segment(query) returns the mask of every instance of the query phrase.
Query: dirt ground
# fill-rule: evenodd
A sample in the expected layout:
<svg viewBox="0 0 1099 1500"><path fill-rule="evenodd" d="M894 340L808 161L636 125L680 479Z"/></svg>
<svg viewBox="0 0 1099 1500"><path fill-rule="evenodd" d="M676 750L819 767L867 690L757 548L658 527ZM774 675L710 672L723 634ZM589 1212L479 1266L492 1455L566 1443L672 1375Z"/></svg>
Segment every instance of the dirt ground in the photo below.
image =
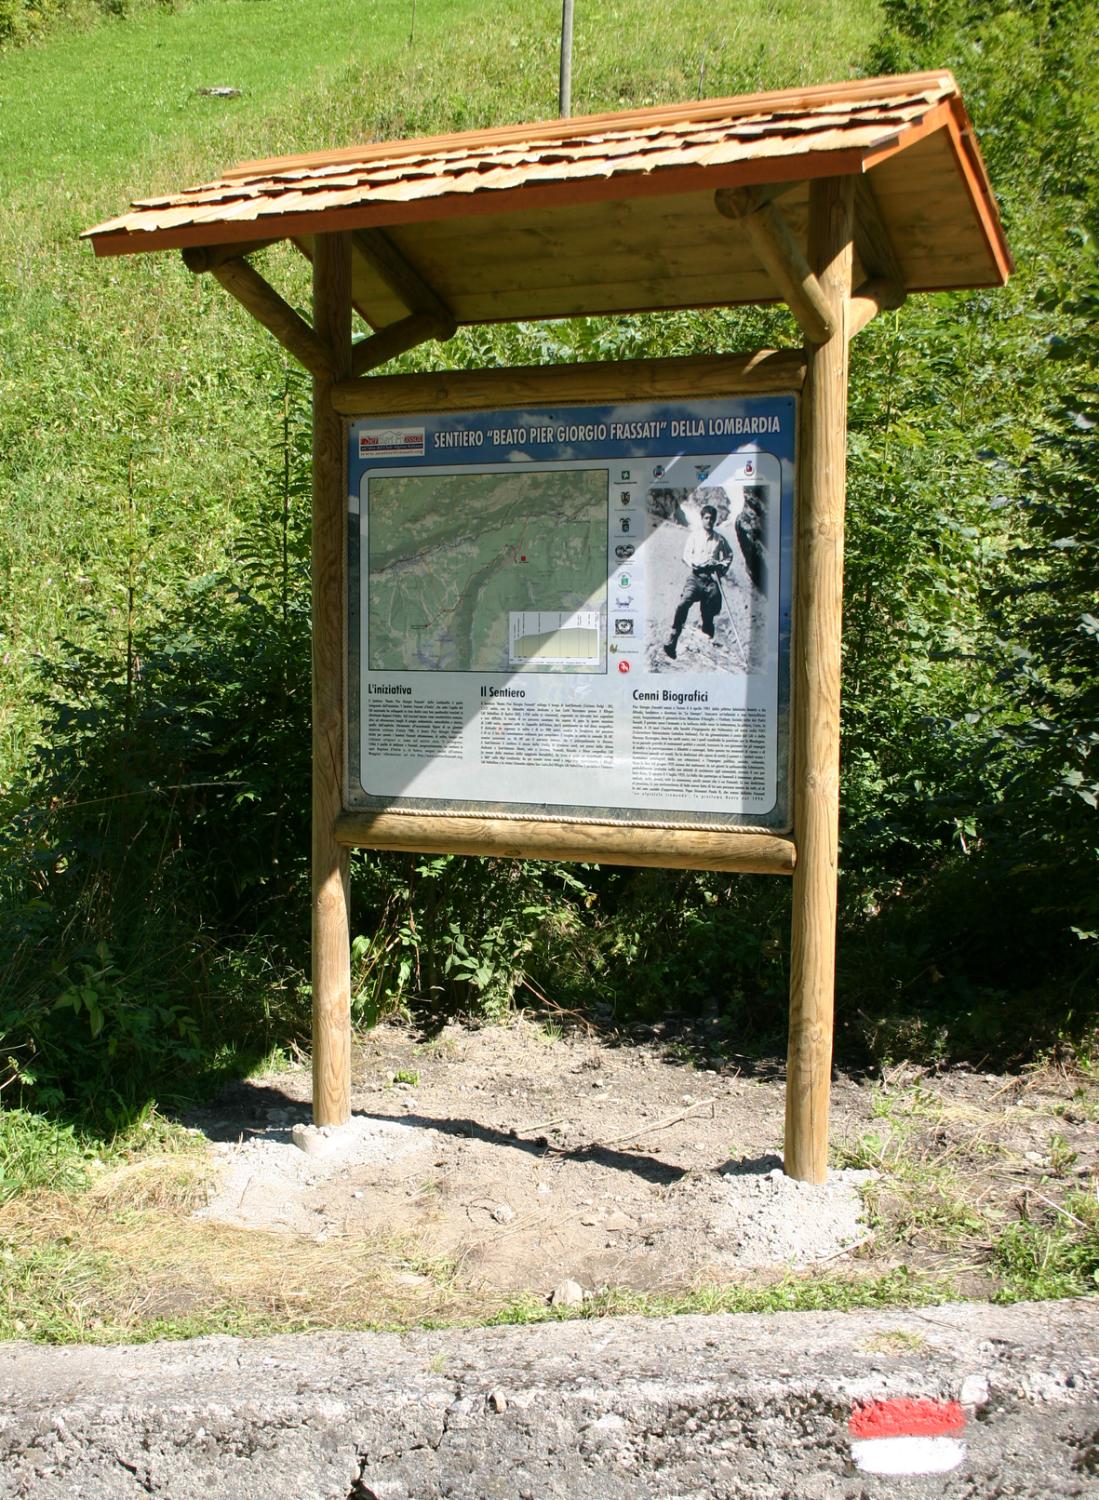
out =
<svg viewBox="0 0 1099 1500"><path fill-rule="evenodd" d="M387 1233L418 1243L422 1259L451 1265L456 1282L484 1293L549 1295L569 1279L589 1294L607 1288L670 1290L728 1281L747 1271L842 1267L948 1269L970 1295L991 1291L979 1251L989 1226L1055 1202L1073 1188L1093 1183L1099 1163L1099 1093L1092 1082L1047 1069L1018 1078L954 1071L933 1077L899 1068L883 1081L837 1076L833 1090L832 1136L837 1169L822 1189L792 1183L779 1172L785 1084L779 1067L688 1057L684 1046L655 1036L626 1041L524 1020L475 1032L451 1026L429 1042L400 1027L380 1027L357 1049L350 1129L325 1135L309 1128L310 1073L303 1067L233 1086L218 1103L189 1121L207 1136L218 1170L203 1216L221 1224L325 1243Z"/></svg>

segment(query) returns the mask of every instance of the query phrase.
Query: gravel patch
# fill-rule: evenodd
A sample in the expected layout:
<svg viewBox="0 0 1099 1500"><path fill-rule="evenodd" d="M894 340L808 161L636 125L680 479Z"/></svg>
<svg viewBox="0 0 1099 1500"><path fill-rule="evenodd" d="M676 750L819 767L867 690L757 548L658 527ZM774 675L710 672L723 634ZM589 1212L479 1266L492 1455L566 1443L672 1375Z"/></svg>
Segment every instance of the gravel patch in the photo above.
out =
<svg viewBox="0 0 1099 1500"><path fill-rule="evenodd" d="M877 1177L876 1172L850 1169L829 1172L826 1183L813 1185L785 1177L777 1157L724 1169L714 1190L719 1206L712 1223L727 1259L743 1269L783 1265L799 1268L830 1260L866 1240L868 1232L860 1188Z"/></svg>
<svg viewBox="0 0 1099 1500"><path fill-rule="evenodd" d="M330 1229L324 1210L304 1200L318 1189L347 1175L350 1168L367 1164L386 1167L429 1146L424 1133L396 1122L356 1116L345 1126L330 1130L310 1126L272 1127L262 1136L212 1145L211 1151L222 1163L217 1186L206 1205L194 1215L236 1227L303 1234L315 1239L326 1239Z"/></svg>

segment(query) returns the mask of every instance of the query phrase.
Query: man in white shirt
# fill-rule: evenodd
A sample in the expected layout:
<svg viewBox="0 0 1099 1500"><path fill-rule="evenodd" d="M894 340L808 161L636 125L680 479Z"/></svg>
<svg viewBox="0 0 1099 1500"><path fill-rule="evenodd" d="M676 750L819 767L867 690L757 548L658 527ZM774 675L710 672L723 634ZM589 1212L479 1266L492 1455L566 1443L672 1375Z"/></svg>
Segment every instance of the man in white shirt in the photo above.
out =
<svg viewBox="0 0 1099 1500"><path fill-rule="evenodd" d="M715 530L717 511L713 505L704 505L700 513L702 532L694 530L690 532L683 556L684 562L690 569L674 614L670 636L663 646L664 653L671 659L676 659L678 640L692 605L697 601L701 614L701 630L711 639L714 635L714 622L723 605L719 579L724 577L732 558L732 550L725 538Z"/></svg>

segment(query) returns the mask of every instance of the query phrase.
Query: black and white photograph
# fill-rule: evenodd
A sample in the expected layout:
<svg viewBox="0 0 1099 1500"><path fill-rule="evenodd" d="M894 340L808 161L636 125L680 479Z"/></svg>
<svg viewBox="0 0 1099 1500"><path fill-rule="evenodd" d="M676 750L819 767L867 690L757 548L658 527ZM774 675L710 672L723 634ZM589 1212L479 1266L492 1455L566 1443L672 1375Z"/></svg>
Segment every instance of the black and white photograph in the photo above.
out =
<svg viewBox="0 0 1099 1500"><path fill-rule="evenodd" d="M661 673L720 672L750 676L766 670L766 629L769 580L770 484L733 481L726 483L701 483L693 487L653 483L647 494L648 534L644 545L646 616L646 670Z"/></svg>

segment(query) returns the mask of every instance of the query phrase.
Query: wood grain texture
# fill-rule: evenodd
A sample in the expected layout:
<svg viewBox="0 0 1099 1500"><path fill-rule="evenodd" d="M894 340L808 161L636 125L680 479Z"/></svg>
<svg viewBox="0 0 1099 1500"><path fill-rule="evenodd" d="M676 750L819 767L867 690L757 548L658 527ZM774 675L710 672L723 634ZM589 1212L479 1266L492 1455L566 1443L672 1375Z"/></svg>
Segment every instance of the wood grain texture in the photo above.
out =
<svg viewBox="0 0 1099 1500"><path fill-rule="evenodd" d="M806 365L804 351L791 349L744 354L448 372L338 382L332 389L333 408L344 416L381 416L462 410L490 410L524 406L533 403L591 403L641 401L679 395L701 398L731 395L797 392L801 388Z"/></svg>
<svg viewBox="0 0 1099 1500"><path fill-rule="evenodd" d="M237 258L220 262L211 268L211 274L258 321L315 377L328 381L336 378L339 373L327 345L246 260Z"/></svg>
<svg viewBox="0 0 1099 1500"><path fill-rule="evenodd" d="M763 200L749 189L743 193L727 191L715 193L715 204L721 213L739 223L760 262L768 272L777 290L797 320L808 342L818 344L828 341L835 329L832 310L797 240L781 211L770 199Z"/></svg>
<svg viewBox="0 0 1099 1500"><path fill-rule="evenodd" d="M261 239L244 244L227 244L196 247L192 247L181 252L181 256L187 268L195 275L213 271L216 267L230 260L238 259L257 252L279 242L279 239Z"/></svg>
<svg viewBox="0 0 1099 1500"><path fill-rule="evenodd" d="M654 128L688 122L702 123L771 111L795 112L892 97L898 90L911 95L923 92L955 94L958 86L949 70L936 70L740 95L735 97L647 107L629 111L574 116L565 127L559 120L500 126L438 136L347 147L288 156L241 161L220 175L227 180L275 170L289 171L397 155L419 156L432 149L447 150L477 142L502 146L550 140L582 131L639 127Z"/></svg>
<svg viewBox="0 0 1099 1500"><path fill-rule="evenodd" d="M858 178L855 189L855 222L854 231L856 251L860 262L868 278L884 281L893 285L894 306L899 306L906 294L905 276L891 238L883 219L873 186L867 178Z"/></svg>
<svg viewBox="0 0 1099 1500"><path fill-rule="evenodd" d="M389 290L404 306L408 311L431 314L442 325L454 324L453 316L448 306L405 255L399 251L384 231L372 229L354 231L352 238L353 253L368 263Z"/></svg>
<svg viewBox="0 0 1099 1500"><path fill-rule="evenodd" d="M344 812L337 825L337 837L349 846L406 851L581 861L625 865L752 873L791 874L796 864L795 844L786 836L735 831L706 831L593 823L557 823L509 819L403 813Z"/></svg>
<svg viewBox="0 0 1099 1500"><path fill-rule="evenodd" d="M674 197L571 204L520 215L503 214L478 219L472 235L468 221L451 219L387 228L385 237L442 299L460 323L508 320L516 307L524 317L533 286L543 307L568 316L579 297L584 305L628 306L631 299L652 306L654 284L662 289L657 300L670 307L693 302L716 304L746 293L773 296L767 276L756 263L747 241L729 233L728 224L712 210L712 192ZM373 327L383 327L403 317L407 308L362 256L353 256L353 295ZM783 200L783 212L803 241L808 199L807 183L775 185L791 189ZM693 225L689 237L681 232L685 219Z"/></svg>
<svg viewBox="0 0 1099 1500"><path fill-rule="evenodd" d="M343 1124L350 1115L350 966L348 850L335 836L343 801L345 697L346 540L346 481L344 469L344 425L331 403L331 381L317 377L313 390L312 671L312 956L313 1000L313 1111L316 1124ZM346 234L317 236L313 258L314 320L318 335L328 342L333 373L347 374L351 358L350 242Z"/></svg>
<svg viewBox="0 0 1099 1500"><path fill-rule="evenodd" d="M456 331L453 322L443 324L431 313L413 313L394 324L379 330L354 346L351 364L352 376L361 376L414 347L432 339L446 340Z"/></svg>
<svg viewBox="0 0 1099 1500"><path fill-rule="evenodd" d="M826 1178L833 1021L838 852L840 677L848 369L847 315L852 286L854 197L852 179L815 181L810 198L810 261L832 308L837 331L828 342L807 351L808 368L801 404L794 588L795 614L792 659L792 746L794 758L794 825L799 857L794 871L785 1151L785 1171L795 1178L819 1184Z"/></svg>
<svg viewBox="0 0 1099 1500"><path fill-rule="evenodd" d="M882 311L897 309L905 300L904 288L899 288L895 282L886 278L871 278L860 285L850 300L847 327L847 338L852 339L860 332Z"/></svg>

